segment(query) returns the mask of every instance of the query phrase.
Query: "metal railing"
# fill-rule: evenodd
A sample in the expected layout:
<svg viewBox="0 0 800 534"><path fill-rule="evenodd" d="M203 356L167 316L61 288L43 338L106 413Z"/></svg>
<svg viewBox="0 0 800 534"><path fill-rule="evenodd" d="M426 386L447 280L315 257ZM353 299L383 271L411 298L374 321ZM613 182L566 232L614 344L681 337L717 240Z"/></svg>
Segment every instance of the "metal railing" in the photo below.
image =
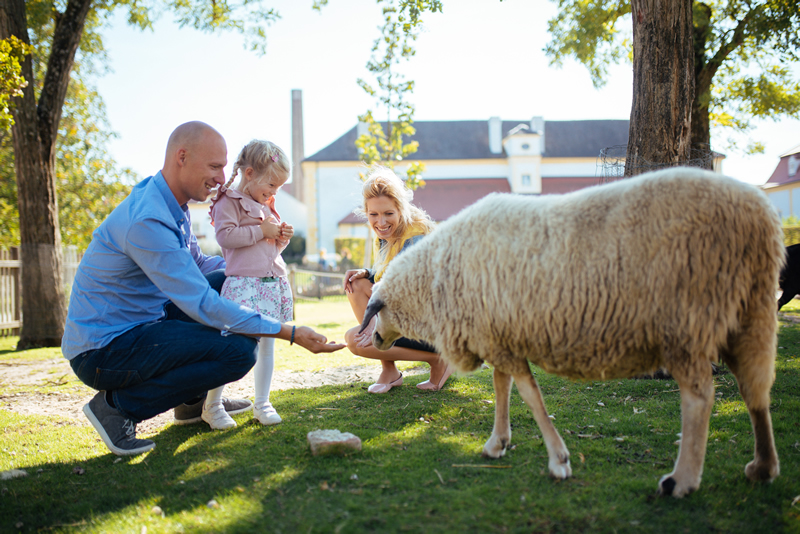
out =
<svg viewBox="0 0 800 534"><path fill-rule="evenodd" d="M327 297L337 300L340 298L346 301L346 296L343 289L344 277L344 273L323 271L314 271L295 268L295 265L289 265L289 271L288 276L294 300L320 300Z"/></svg>

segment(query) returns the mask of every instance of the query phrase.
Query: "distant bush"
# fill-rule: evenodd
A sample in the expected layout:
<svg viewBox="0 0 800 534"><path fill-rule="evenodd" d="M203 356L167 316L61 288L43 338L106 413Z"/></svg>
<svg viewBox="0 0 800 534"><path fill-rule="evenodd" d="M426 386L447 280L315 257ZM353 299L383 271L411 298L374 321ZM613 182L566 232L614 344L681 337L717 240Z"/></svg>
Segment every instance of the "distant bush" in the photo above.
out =
<svg viewBox="0 0 800 534"><path fill-rule="evenodd" d="M340 270L344 271L354 268L360 268L364 266L364 262L366 249L365 248L367 241L365 237L339 237L334 239L335 251L337 255L341 258L340 263Z"/></svg>

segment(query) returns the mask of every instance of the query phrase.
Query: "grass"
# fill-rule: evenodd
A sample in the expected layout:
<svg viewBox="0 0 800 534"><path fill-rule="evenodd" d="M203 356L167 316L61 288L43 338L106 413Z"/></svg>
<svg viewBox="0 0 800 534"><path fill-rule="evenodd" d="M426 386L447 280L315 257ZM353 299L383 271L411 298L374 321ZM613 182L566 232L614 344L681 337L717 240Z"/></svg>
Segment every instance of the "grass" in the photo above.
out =
<svg viewBox="0 0 800 534"><path fill-rule="evenodd" d="M681 500L654 496L659 477L673 468L680 422L679 395L674 381L646 380L579 382L564 380L535 369L547 406L572 455L573 478L558 482L547 477L547 458L540 432L515 390L511 396L512 447L503 459L488 461L479 454L491 432L494 408L490 370L451 380L442 392L424 394L412 386L427 376L413 377L386 396L368 395L361 387L337 386L275 392L272 398L285 422L270 429L253 424L247 415L237 416L238 428L216 433L201 425L167 426L154 435L158 448L146 455L122 460L109 453L92 429L45 417L27 417L0 410L0 470L25 469L29 476L0 482L0 532L274 532L279 533L340 532L800 532L800 504L795 504L800 476L800 325L781 321L772 414L782 473L771 485L750 483L742 471L754 452L749 418L731 374L715 377L717 397L712 416L704 479L699 491ZM363 452L343 457L312 457L305 434L321 427L356 433L363 441ZM337 340L352 323L347 307L329 303L298 305L298 323L309 324ZM312 356L278 342L279 369L320 369L364 362L344 351L332 356ZM53 359L52 348L10 353L14 340L0 340L0 364L22 360ZM784 311L800 313L793 301ZM8 395L8 384L2 384L0 396Z"/></svg>

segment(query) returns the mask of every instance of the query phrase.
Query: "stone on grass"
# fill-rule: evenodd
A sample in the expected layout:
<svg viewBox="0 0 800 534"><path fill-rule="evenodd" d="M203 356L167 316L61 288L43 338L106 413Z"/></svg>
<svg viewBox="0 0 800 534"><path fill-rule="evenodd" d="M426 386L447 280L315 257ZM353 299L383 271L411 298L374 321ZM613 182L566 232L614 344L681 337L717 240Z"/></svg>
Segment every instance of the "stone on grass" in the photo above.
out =
<svg viewBox="0 0 800 534"><path fill-rule="evenodd" d="M0 472L0 480L8 480L13 478L24 477L28 475L27 471L20 469L13 469L9 470Z"/></svg>
<svg viewBox="0 0 800 534"><path fill-rule="evenodd" d="M361 442L360 438L349 432L342 433L337 429L326 429L324 430L316 430L308 433L307 438L313 455L324 455L347 454L353 452L361 451Z"/></svg>

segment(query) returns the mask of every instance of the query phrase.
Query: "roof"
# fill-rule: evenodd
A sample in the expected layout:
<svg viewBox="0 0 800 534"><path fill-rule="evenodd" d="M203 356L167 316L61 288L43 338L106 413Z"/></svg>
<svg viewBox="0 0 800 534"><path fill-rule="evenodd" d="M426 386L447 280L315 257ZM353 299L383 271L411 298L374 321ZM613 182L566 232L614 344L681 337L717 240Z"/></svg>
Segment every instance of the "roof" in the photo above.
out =
<svg viewBox="0 0 800 534"><path fill-rule="evenodd" d="M800 181L800 170L797 168L800 163L800 144L781 156L777 166L770 177L764 185L767 186L769 185L776 186ZM794 170L794 174L790 176L790 170Z"/></svg>
<svg viewBox="0 0 800 534"><path fill-rule="evenodd" d="M432 219L438 222L443 221L480 199L493 192L512 192L507 178L483 178L481 179L447 179L427 180L425 186L414 191L413 204L427 212ZM365 223L364 219L351 212L337 224L358 224Z"/></svg>
<svg viewBox="0 0 800 534"><path fill-rule="evenodd" d="M419 143L419 150L407 159L415 160L480 159L506 159L505 153L495 154L489 150L489 120L472 121L416 121L412 124L416 130L415 135L405 141L414 140ZM601 149L611 146L627 144L629 120L580 120L576 121L545 121L545 150L543 156L548 158L565 157L597 157ZM355 126L328 146L308 157L303 161L358 161L358 154L355 145L357 126ZM502 134L505 139L509 131L522 124L529 125L531 120L502 121Z"/></svg>

